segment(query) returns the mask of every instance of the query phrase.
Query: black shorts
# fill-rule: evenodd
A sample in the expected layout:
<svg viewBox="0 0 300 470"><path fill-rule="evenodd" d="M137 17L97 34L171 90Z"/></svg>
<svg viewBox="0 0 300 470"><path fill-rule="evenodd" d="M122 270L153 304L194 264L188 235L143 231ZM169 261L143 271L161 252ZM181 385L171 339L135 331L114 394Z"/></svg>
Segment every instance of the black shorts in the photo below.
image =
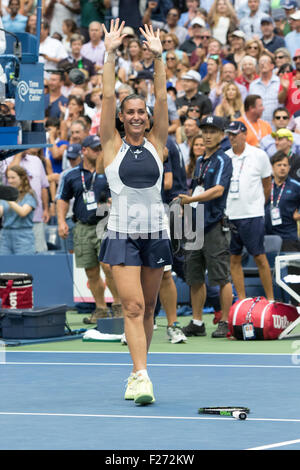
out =
<svg viewBox="0 0 300 470"><path fill-rule="evenodd" d="M230 232L223 232L221 223L217 223L208 233L204 235L204 243L202 249L188 252L187 253L185 261L185 267L186 283L189 285L205 283L205 274L207 269L208 281L210 286L225 285L229 282L231 282L230 273L230 254L229 250Z"/></svg>

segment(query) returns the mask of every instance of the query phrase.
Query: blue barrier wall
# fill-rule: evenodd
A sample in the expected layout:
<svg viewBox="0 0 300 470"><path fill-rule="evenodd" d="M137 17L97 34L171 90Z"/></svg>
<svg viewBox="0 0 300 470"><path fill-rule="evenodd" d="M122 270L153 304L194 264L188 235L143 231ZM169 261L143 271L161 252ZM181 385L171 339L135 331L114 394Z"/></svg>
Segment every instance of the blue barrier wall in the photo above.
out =
<svg viewBox="0 0 300 470"><path fill-rule="evenodd" d="M9 255L5 256L0 256L0 273L8 273L13 272L28 273L33 276L33 284L34 306L39 307L50 306L60 304L65 304L69 306L74 305L73 296L73 259L72 255L65 253L56 253L49 251L48 253L24 256Z"/></svg>

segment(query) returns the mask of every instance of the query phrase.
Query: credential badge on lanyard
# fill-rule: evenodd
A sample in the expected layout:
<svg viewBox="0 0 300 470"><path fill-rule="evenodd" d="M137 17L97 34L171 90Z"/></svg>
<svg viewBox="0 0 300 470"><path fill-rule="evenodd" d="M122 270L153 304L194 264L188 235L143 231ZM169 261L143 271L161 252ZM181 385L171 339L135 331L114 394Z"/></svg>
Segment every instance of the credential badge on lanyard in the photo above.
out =
<svg viewBox="0 0 300 470"><path fill-rule="evenodd" d="M95 198L94 188L94 184L96 176L96 172L93 173L92 179L91 186L89 190L87 190L84 177L84 172L81 172L81 176L83 191L83 200L85 204L88 211L97 209L97 204Z"/></svg>

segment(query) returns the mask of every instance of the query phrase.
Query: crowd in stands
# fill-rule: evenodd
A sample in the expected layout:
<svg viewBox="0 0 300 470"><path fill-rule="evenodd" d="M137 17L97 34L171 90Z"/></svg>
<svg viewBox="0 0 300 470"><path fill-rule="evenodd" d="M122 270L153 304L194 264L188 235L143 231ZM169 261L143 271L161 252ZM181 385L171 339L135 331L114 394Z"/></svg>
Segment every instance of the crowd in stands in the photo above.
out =
<svg viewBox="0 0 300 470"><path fill-rule="evenodd" d="M43 0L39 58L44 65L45 111L45 125L48 143L53 145L46 149L32 149L9 158L0 163L2 180L11 184L14 178L21 190L22 199L11 205L0 201L0 215L2 219L2 238L11 226L23 230L24 244L18 236L15 243L10 240L0 244L0 254L15 253L32 253L33 247L24 234L33 228L36 253L49 250L46 226L57 223L56 201L60 196L60 186L69 170L79 164L89 144L88 136L98 136L101 121L102 73L105 56L103 23L109 25L110 19L118 17L125 21L124 36L116 62L116 125L122 137L122 124L117 115L124 98L134 92L143 96L149 110L150 122L154 103L154 57L145 45L139 31L140 25L149 24L160 31L167 81L169 124L169 135L167 143L163 200L168 204L180 194L191 195L197 162L205 152L201 121L208 116L221 117L224 133L219 147L232 158L233 141L229 134L231 122L244 124L232 128L231 134L244 133L246 145L256 147L255 158L268 162L261 170L262 180L270 177L270 189L266 193L265 233L278 234L286 241L286 250L299 251L297 226L300 206L300 0L115 0ZM0 5L3 27L14 33L27 31L35 35L36 23L36 0L1 0ZM269 213L275 202L285 204L275 224ZM14 113L14 102L6 99L1 105L1 112ZM67 220L71 231L73 212L70 204ZM281 183L288 176L292 179L283 187L288 194L283 195ZM83 80L77 80L73 69L83 72ZM69 237L67 251L73 251L72 241ZM28 181L21 171L20 166L26 169Z"/></svg>

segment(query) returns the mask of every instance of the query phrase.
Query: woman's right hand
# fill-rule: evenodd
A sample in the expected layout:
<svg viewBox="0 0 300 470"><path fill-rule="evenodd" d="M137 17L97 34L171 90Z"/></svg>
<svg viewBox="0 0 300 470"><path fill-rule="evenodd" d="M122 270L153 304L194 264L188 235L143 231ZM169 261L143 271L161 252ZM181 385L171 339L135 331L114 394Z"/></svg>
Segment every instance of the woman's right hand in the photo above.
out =
<svg viewBox="0 0 300 470"><path fill-rule="evenodd" d="M103 25L102 24L105 35L104 42L107 54L108 53L115 52L120 46L121 45L123 40L126 36L126 34L122 34L123 29L126 21L122 21L121 25L119 25L120 21L118 17L116 20L111 19L110 27L110 31L107 31L107 30L104 24Z"/></svg>

